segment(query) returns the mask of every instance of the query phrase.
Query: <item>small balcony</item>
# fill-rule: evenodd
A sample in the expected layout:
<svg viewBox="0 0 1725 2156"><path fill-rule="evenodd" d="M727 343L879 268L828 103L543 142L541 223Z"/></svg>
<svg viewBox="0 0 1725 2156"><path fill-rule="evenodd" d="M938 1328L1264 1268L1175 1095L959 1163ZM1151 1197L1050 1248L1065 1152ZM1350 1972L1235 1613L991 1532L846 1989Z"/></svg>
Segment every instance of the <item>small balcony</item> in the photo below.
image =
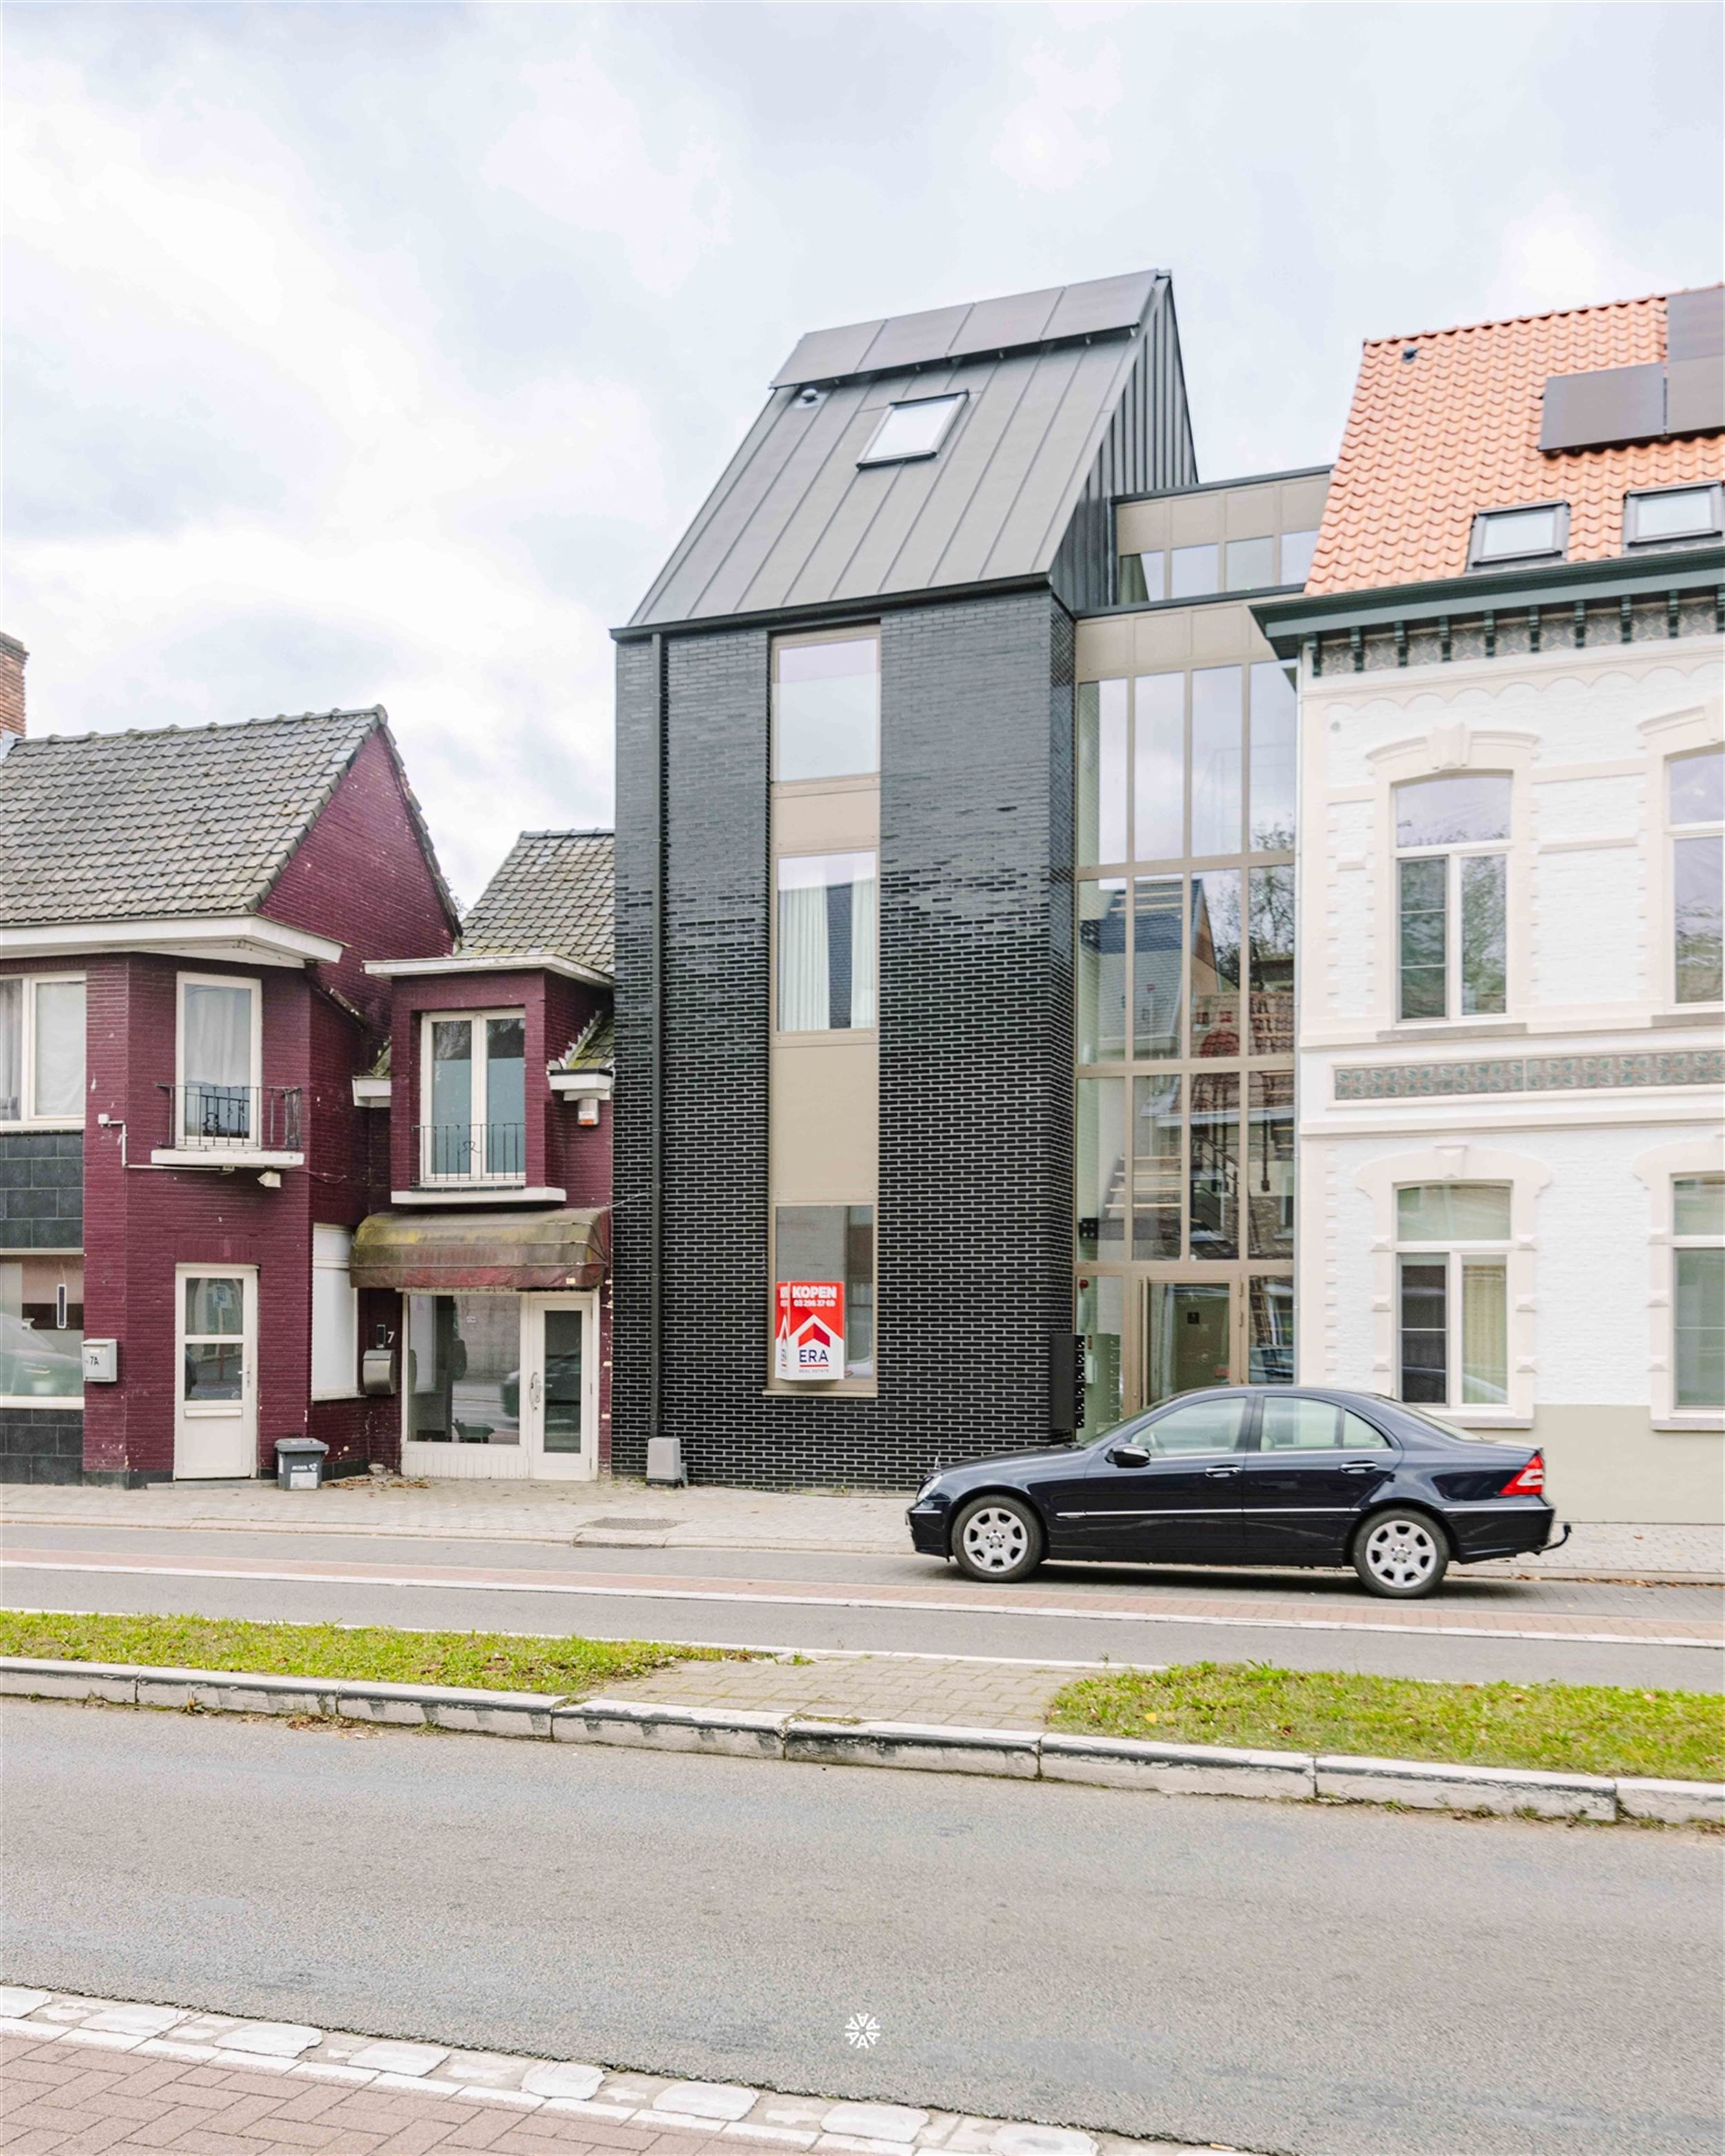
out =
<svg viewBox="0 0 1725 2156"><path fill-rule="evenodd" d="M566 1194L561 1189L528 1187L526 1126L524 1122L416 1124L413 1130L416 1182L412 1190L392 1192L392 1204L399 1206L509 1202L562 1202Z"/></svg>
<svg viewBox="0 0 1725 2156"><path fill-rule="evenodd" d="M304 1165L300 1088L222 1085L198 1081L157 1088L167 1097L167 1142L151 1153L153 1165L228 1170L241 1168L280 1169Z"/></svg>

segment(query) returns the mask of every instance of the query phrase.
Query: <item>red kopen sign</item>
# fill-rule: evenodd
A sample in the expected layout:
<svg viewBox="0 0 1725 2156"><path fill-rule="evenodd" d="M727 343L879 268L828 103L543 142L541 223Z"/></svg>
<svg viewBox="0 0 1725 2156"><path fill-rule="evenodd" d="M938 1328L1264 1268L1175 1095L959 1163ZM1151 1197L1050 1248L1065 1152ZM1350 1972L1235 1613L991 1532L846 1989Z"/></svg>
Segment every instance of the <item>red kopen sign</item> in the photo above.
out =
<svg viewBox="0 0 1725 2156"><path fill-rule="evenodd" d="M841 1281L783 1281L777 1284L775 1320L775 1374L781 1379L833 1379L845 1375L845 1286Z"/></svg>

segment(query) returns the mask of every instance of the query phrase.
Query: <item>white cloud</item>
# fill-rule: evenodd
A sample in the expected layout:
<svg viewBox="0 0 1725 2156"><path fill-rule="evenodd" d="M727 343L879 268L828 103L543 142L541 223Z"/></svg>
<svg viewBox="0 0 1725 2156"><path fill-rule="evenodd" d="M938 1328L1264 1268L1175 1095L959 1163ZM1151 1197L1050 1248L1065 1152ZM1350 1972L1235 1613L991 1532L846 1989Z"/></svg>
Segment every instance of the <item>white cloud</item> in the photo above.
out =
<svg viewBox="0 0 1725 2156"><path fill-rule="evenodd" d="M1643 254L1636 259L1621 251L1595 219L1568 195L1554 192L1505 227L1497 271L1491 287L1486 319L1504 318L1638 296L1660 288L1657 268Z"/></svg>
<svg viewBox="0 0 1725 2156"><path fill-rule="evenodd" d="M999 170L1024 186L1051 192L1069 190L1112 160L1112 147L1102 124L1122 96L1122 72L1117 50L1111 44L1100 46L1084 65L1070 64L1047 45L1038 44L1024 58L1021 69L1034 85L1033 93L1007 112L993 147L993 162Z"/></svg>

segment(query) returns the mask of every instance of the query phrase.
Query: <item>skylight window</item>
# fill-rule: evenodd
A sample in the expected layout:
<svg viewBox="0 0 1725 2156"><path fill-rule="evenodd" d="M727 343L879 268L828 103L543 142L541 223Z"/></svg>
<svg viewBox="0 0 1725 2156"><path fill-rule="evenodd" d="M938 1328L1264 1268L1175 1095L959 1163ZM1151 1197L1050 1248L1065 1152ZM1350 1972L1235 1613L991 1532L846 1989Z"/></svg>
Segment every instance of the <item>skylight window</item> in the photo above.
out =
<svg viewBox="0 0 1725 2156"><path fill-rule="evenodd" d="M860 465L904 461L935 455L942 446L965 399L963 393L894 404L889 407L859 461Z"/></svg>
<svg viewBox="0 0 1725 2156"><path fill-rule="evenodd" d="M1721 529L1721 488L1716 484L1631 495L1625 499L1625 541L1630 546L1662 544L1717 536Z"/></svg>
<svg viewBox="0 0 1725 2156"><path fill-rule="evenodd" d="M1474 521L1470 567L1476 567L1563 558L1568 541L1568 505L1547 505L1480 513Z"/></svg>

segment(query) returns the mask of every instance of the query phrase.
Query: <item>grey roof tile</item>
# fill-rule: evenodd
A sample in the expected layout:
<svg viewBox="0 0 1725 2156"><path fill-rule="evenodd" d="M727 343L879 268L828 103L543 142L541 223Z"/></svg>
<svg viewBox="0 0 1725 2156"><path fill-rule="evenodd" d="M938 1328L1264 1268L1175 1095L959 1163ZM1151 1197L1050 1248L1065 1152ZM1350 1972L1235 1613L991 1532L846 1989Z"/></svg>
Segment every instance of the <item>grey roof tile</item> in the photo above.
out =
<svg viewBox="0 0 1725 2156"><path fill-rule="evenodd" d="M456 956L514 957L546 952L608 976L614 964L614 834L608 830L523 832L465 919Z"/></svg>

